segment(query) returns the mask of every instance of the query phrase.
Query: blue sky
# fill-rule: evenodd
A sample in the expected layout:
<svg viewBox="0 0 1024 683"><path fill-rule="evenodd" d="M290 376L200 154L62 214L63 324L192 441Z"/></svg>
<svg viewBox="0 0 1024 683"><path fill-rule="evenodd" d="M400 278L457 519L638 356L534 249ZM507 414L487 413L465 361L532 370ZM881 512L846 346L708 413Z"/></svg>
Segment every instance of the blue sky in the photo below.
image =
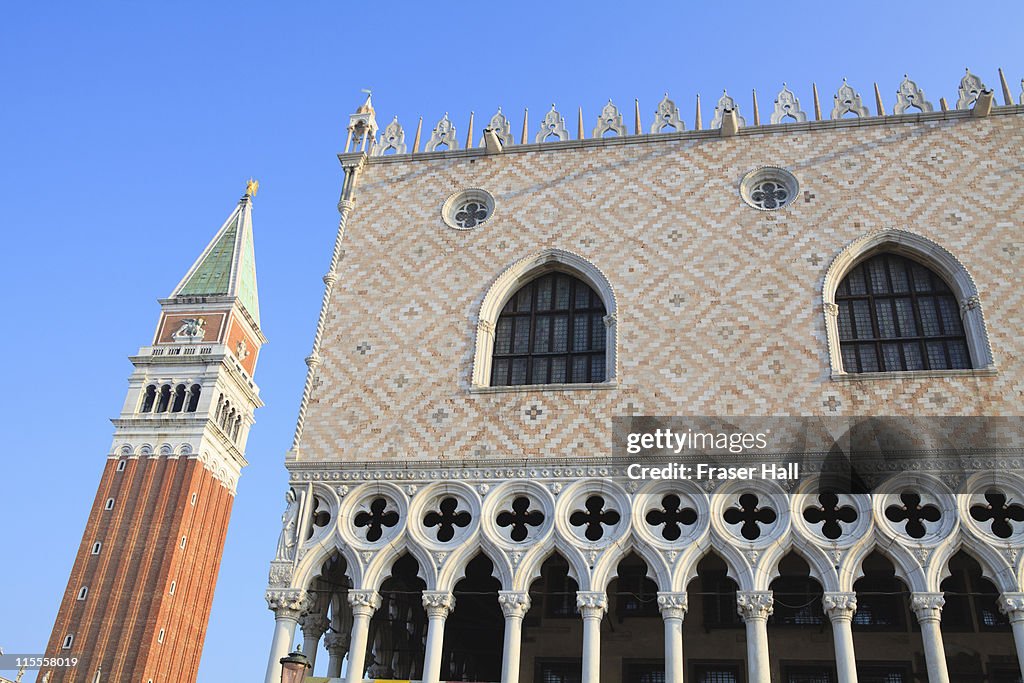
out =
<svg viewBox="0 0 1024 683"><path fill-rule="evenodd" d="M1006 70L1015 99L1020 95L1024 58L1020 43L1024 3L884 2L793 2L498 3L187 2L175 3L7 3L0 11L0 228L5 236L0 262L8 287L0 352L4 503L0 511L7 542L0 568L0 645L8 652L41 652L46 644L88 513L132 367L126 357L150 341L158 313L157 298L166 296L234 206L250 174L262 183L254 214L262 320L268 339L256 376L267 406L258 412L227 540L199 680L254 681L262 678L274 620L262 598L287 484L282 460L290 442L336 223L341 174L335 155L343 147L348 116L361 101L360 88L371 88L382 128L397 113L411 142L418 116L424 116L424 137L447 110L464 140L470 110L477 111L476 135L500 104L518 136L523 107L530 107L531 132L554 101L575 130L575 109L582 105L588 132L610 96L632 121L632 98L639 97L646 127L663 92L669 91L692 129L694 94L703 94L705 125L721 88L728 88L750 122L750 89L757 88L764 120L784 80L811 110L811 81L817 81L825 108L845 75L873 110L872 83L878 81L889 112L904 72L917 81L936 104L941 95L952 103L965 65L999 92L997 66Z"/></svg>

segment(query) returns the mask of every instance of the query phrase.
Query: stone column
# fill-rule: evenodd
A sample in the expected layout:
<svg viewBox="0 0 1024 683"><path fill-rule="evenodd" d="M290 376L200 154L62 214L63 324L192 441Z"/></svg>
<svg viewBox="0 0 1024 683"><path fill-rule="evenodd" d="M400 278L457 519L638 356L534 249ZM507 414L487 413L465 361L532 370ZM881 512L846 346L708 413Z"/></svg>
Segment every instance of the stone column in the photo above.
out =
<svg viewBox="0 0 1024 683"><path fill-rule="evenodd" d="M999 599L999 608L1008 618L1012 628L1020 670L1024 676L1024 592L1003 592Z"/></svg>
<svg viewBox="0 0 1024 683"><path fill-rule="evenodd" d="M314 614L310 613L301 617L299 622L302 630L303 638L303 652L309 660L310 664L310 671L313 671L319 646L320 638L328 628L329 623L325 615L318 613Z"/></svg>
<svg viewBox="0 0 1024 683"><path fill-rule="evenodd" d="M855 656L852 634L852 619L857 607L856 594L851 592L826 592L823 596L823 607L832 625L836 665L838 674L838 683L858 683Z"/></svg>
<svg viewBox="0 0 1024 683"><path fill-rule="evenodd" d="M275 627L271 645L265 683L280 683L281 679L280 659L288 655L293 643L296 626L301 615L311 605L305 590L293 589L284 590L268 590L265 595L269 609L275 613Z"/></svg>
<svg viewBox="0 0 1024 683"><path fill-rule="evenodd" d="M423 683L439 683L445 622L448 615L454 607L455 601L454 596L448 591L423 591L422 601L428 617L428 626L425 657L423 669Z"/></svg>
<svg viewBox="0 0 1024 683"><path fill-rule="evenodd" d="M361 683L365 669L365 662L370 620L373 614L380 605L381 600L379 595L375 590L348 590L348 599L353 616L349 655L349 664L347 678L347 683Z"/></svg>
<svg viewBox="0 0 1024 683"><path fill-rule="evenodd" d="M773 595L771 591L737 591L737 608L745 623L746 629L748 683L771 683L770 666L767 632L767 619L773 612Z"/></svg>
<svg viewBox="0 0 1024 683"><path fill-rule="evenodd" d="M349 637L348 634L332 632L328 632L324 637L324 644L329 656L328 668L326 674L328 678L339 678L341 674L342 663L348 650Z"/></svg>
<svg viewBox="0 0 1024 683"><path fill-rule="evenodd" d="M658 592L657 602L664 621L665 654L666 670L666 683L684 683L684 667L682 633L682 623L688 608L687 594L683 592Z"/></svg>
<svg viewBox="0 0 1024 683"><path fill-rule="evenodd" d="M600 624L607 607L607 597L603 591L577 591L577 605L583 619L583 640L582 683L598 683L600 678Z"/></svg>
<svg viewBox="0 0 1024 683"><path fill-rule="evenodd" d="M501 683L519 683L522 622L524 617L530 608L531 602L527 591L498 591L498 601L504 615L505 621L502 666Z"/></svg>
<svg viewBox="0 0 1024 683"><path fill-rule="evenodd" d="M940 626L942 608L944 604L944 598L941 592L912 593L911 606L919 622L924 649L929 683L949 683L949 679Z"/></svg>

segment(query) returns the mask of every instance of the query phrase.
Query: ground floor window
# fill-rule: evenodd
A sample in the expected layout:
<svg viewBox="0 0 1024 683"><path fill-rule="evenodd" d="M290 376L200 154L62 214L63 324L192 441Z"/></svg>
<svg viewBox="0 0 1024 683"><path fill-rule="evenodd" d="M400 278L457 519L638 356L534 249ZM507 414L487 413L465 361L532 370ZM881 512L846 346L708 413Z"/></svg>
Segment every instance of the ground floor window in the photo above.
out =
<svg viewBox="0 0 1024 683"><path fill-rule="evenodd" d="M582 659L538 659L536 665L537 674L534 679L539 683L581 683L582 675Z"/></svg>
<svg viewBox="0 0 1024 683"><path fill-rule="evenodd" d="M697 683L744 683L743 670L743 663L739 661L707 661L692 663L693 674L690 679Z"/></svg>
<svg viewBox="0 0 1024 683"><path fill-rule="evenodd" d="M911 675L911 668L909 664L871 664L873 665L860 666L857 670L859 683L911 683L913 679Z"/></svg>
<svg viewBox="0 0 1024 683"><path fill-rule="evenodd" d="M657 659L625 659L623 662L623 683L665 683L665 661Z"/></svg>
<svg viewBox="0 0 1024 683"><path fill-rule="evenodd" d="M818 664L814 665L797 665L783 666L783 671L782 680L786 683L836 683L836 676L832 666L824 664Z"/></svg>

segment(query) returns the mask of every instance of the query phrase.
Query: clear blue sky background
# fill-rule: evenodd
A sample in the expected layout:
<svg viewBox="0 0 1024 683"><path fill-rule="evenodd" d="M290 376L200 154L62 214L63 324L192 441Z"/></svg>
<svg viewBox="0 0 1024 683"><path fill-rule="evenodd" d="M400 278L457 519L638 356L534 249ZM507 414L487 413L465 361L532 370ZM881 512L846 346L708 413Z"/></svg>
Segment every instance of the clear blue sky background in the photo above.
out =
<svg viewBox="0 0 1024 683"><path fill-rule="evenodd" d="M463 138L470 110L477 111L477 132L500 104L511 118L518 138L522 108L529 105L533 130L554 101L575 129L575 108L582 105L588 132L609 96L632 118L632 99L639 97L646 127L663 92L670 91L692 128L694 94L703 93L705 123L722 88L727 87L750 122L750 89L757 88L764 120L784 79L811 111L811 81L817 81L825 108L845 75L873 109L872 83L877 80L889 112L902 75L909 72L936 104L941 95L952 103L965 65L982 76L1001 102L996 67L1003 66L1017 99L1024 74L1024 4L1017 2L790 2L777 3L553 2L352 3L348 2L6 3L0 13L0 229L3 235L0 263L6 285L0 352L4 553L0 559L0 645L8 652L41 652L48 638L91 504L131 369L127 356L150 341L159 310L155 299L166 296L234 206L250 173L262 182L254 213L262 319L268 339L256 376L267 406L257 413L227 541L199 681L262 681L273 621L262 596L287 487L283 459L291 437L336 223L341 174L335 155L344 143L347 117L361 101L360 88L371 87L381 127L398 114L411 144L417 117L423 115L425 134L447 110Z"/></svg>

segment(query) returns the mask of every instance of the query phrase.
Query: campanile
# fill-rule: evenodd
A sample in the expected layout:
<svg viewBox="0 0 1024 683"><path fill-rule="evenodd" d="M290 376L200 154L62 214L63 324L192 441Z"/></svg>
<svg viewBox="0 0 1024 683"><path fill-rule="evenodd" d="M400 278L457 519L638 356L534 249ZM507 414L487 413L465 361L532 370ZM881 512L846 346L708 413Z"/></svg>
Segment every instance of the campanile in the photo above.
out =
<svg viewBox="0 0 1024 683"><path fill-rule="evenodd" d="M54 682L130 681L134 683L187 683L196 679L236 485L245 462L244 452L254 410L262 405L253 376L260 346L266 341L260 329L252 224L252 198L259 184L250 179L243 197L168 298L160 300L161 312L153 341L130 359L134 367L120 417L114 420L115 434L46 652L49 657L78 657L76 668L43 669L39 679Z"/></svg>

